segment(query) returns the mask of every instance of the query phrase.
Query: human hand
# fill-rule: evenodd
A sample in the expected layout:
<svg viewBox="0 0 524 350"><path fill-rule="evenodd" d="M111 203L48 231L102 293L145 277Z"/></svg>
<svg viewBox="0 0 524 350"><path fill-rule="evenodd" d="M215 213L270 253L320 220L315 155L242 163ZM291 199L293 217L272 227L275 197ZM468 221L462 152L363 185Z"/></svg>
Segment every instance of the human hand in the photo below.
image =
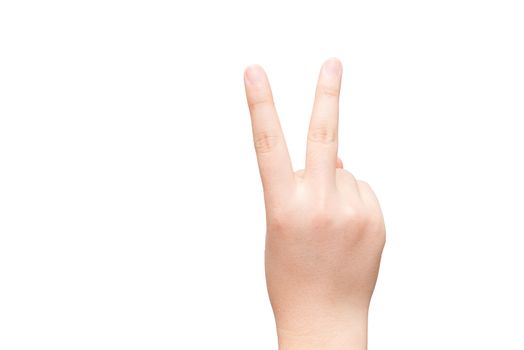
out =
<svg viewBox="0 0 524 350"><path fill-rule="evenodd" d="M280 349L365 349L367 345L367 317L370 300L376 283L381 255L385 242L385 227L382 213L375 194L366 182L358 180L348 171L343 169L341 161L337 158L339 99L343 66L338 59L326 60L320 72L308 134L305 170L294 172L274 104L267 76L259 65L247 66L244 76L247 99L251 117L254 142L264 194L267 227L265 255L266 280L270 301L274 312Z"/></svg>

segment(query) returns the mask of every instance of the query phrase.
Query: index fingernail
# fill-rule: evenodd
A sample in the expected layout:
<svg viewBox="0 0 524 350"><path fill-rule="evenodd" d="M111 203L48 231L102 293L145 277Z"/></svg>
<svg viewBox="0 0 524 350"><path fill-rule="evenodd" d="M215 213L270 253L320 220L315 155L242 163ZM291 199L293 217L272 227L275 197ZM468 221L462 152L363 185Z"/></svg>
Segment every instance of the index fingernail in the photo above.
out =
<svg viewBox="0 0 524 350"><path fill-rule="evenodd" d="M331 58L324 63L324 71L328 74L332 76L337 76L340 74L341 70L341 64L339 60L335 58Z"/></svg>
<svg viewBox="0 0 524 350"><path fill-rule="evenodd" d="M255 64L247 67L245 72L246 74L247 81L252 84L259 84L263 79L263 72L260 66L259 66Z"/></svg>

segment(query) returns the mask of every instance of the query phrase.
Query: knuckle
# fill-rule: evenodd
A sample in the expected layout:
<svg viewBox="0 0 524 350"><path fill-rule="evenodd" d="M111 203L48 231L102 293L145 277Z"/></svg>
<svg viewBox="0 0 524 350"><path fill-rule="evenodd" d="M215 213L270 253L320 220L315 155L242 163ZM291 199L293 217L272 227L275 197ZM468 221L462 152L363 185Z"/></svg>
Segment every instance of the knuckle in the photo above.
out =
<svg viewBox="0 0 524 350"><path fill-rule="evenodd" d="M248 100L248 106L250 110L253 110L261 106L268 105L272 104L272 100L270 97L266 96L260 96L256 97L253 97Z"/></svg>
<svg viewBox="0 0 524 350"><path fill-rule="evenodd" d="M319 209L314 212L311 217L311 222L312 226L316 229L320 228L324 228L333 226L334 220L334 218L330 212L324 209Z"/></svg>
<svg viewBox="0 0 524 350"><path fill-rule="evenodd" d="M347 210L345 214L344 219L346 225L351 227L358 231L364 231L366 226L368 225L369 219L367 214L363 209L352 207Z"/></svg>
<svg viewBox="0 0 524 350"><path fill-rule="evenodd" d="M290 234L294 229L292 228L296 226L296 219L293 212L290 209L280 208L278 209L272 209L268 211L267 220L267 228L268 232L272 232L282 234Z"/></svg>
<svg viewBox="0 0 524 350"><path fill-rule="evenodd" d="M325 96L334 97L338 98L340 93L340 89L336 86L332 85L322 84L323 85L319 85L319 90L321 94Z"/></svg>
<svg viewBox="0 0 524 350"><path fill-rule="evenodd" d="M331 203L328 198L322 197L318 197L316 203L312 209L310 218L311 220L311 225L315 228L332 227L338 224L338 218L339 220L338 211Z"/></svg>
<svg viewBox="0 0 524 350"><path fill-rule="evenodd" d="M353 231L363 235L372 235L376 232L384 231L384 223L381 212L376 211L363 206L356 205L348 207L344 212L344 223L346 227L350 227Z"/></svg>
<svg viewBox="0 0 524 350"><path fill-rule="evenodd" d="M280 137L274 132L266 131L262 131L254 134L253 141L254 139L254 146L257 153L261 154L270 152L275 149L278 145L280 141Z"/></svg>
<svg viewBox="0 0 524 350"><path fill-rule="evenodd" d="M312 142L326 144L331 144L335 142L337 137L337 135L336 130L333 129L326 126L322 126L320 127L316 127L311 129L308 134L308 140Z"/></svg>
<svg viewBox="0 0 524 350"><path fill-rule="evenodd" d="M373 242L382 246L385 244L385 227L382 215L379 213L363 209L359 210L354 209L347 212L345 224L352 228L356 238L364 239L369 242Z"/></svg>

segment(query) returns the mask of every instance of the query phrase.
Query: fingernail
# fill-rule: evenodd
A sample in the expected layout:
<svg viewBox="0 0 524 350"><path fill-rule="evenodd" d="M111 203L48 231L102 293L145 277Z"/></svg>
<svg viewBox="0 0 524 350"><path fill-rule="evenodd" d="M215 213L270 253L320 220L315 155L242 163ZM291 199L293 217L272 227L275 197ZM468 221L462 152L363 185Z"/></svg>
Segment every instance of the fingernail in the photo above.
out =
<svg viewBox="0 0 524 350"><path fill-rule="evenodd" d="M332 76L336 76L340 75L341 71L341 64L339 60L334 58L331 58L324 63L324 71L328 74Z"/></svg>
<svg viewBox="0 0 524 350"><path fill-rule="evenodd" d="M254 84L258 84L262 81L263 77L263 72L260 66L256 65L251 65L246 68L246 77L249 83Z"/></svg>

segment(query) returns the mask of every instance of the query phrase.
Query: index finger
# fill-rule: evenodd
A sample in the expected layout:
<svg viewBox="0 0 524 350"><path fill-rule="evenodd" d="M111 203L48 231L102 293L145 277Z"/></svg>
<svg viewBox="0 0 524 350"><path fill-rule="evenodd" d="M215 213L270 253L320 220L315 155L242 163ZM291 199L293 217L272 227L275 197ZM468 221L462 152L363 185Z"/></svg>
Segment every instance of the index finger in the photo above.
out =
<svg viewBox="0 0 524 350"><path fill-rule="evenodd" d="M259 169L264 191L269 196L276 196L284 194L291 189L294 182L294 175L286 144L274 103L269 82L263 69L258 65L252 65L247 67L244 73L244 79L247 101L250 112L252 125L253 138Z"/></svg>

